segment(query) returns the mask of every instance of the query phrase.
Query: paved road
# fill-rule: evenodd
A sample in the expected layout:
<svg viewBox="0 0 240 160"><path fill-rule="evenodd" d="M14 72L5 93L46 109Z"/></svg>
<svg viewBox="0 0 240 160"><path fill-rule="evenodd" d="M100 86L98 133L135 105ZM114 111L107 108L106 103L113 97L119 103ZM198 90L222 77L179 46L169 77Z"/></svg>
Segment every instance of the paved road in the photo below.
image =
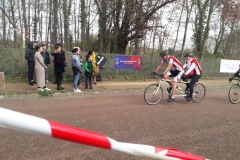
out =
<svg viewBox="0 0 240 160"><path fill-rule="evenodd" d="M212 160L240 160L240 135L240 104L232 105L227 98L228 87L222 88L207 88L207 95L202 103L187 102L181 98L172 103L166 102L166 96L158 105L150 106L144 102L142 92L134 91L132 92L118 91L102 94L95 93L78 96L43 98L7 99L0 101L0 107L7 108L69 125L99 133L110 137L118 141L174 148L208 158ZM135 156L73 143L42 136L13 131L6 129L0 128L0 159L3 160L47 160L107 160L144 160L150 158L140 158Z"/></svg>

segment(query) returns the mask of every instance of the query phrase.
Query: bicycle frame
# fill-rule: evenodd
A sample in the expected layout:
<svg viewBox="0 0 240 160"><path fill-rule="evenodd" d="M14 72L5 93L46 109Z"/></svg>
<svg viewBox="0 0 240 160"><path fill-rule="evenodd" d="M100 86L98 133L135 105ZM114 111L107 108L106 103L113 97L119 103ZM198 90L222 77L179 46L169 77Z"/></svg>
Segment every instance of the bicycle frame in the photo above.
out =
<svg viewBox="0 0 240 160"><path fill-rule="evenodd" d="M158 83L158 85L159 83L161 87L162 85L162 87L169 96L168 90L167 92L167 88L171 86L170 85L168 82L172 82L172 80L165 79L161 79L161 77ZM186 96L188 95L184 92L186 91L183 91L176 89L177 93L178 93L180 94L175 94L176 97ZM177 83L186 84L189 82L179 81ZM168 86L168 87L164 87L167 86Z"/></svg>

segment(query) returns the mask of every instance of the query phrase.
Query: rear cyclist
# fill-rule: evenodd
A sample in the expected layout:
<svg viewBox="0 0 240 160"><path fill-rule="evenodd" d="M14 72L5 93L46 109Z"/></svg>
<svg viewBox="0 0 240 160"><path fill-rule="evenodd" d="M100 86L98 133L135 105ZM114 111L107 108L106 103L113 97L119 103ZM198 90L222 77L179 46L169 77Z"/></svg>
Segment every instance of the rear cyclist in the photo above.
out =
<svg viewBox="0 0 240 160"><path fill-rule="evenodd" d="M176 84L179 79L180 79L183 72L183 67L181 63L180 63L178 59L173 56L169 55L167 51L164 51L160 53L160 57L162 57L162 60L158 67L156 69L152 74L156 74L157 71L160 70L164 63L168 65L167 67L162 74L164 79L168 79L170 75L170 77L174 77L172 81L172 83L170 83L171 87L167 89L169 93L170 93L172 89L172 94L170 98L169 96L168 102L170 102L174 101L174 98L176 90Z"/></svg>
<svg viewBox="0 0 240 160"><path fill-rule="evenodd" d="M185 90L186 92L189 88L190 91L187 97L186 98L187 102L188 101L192 100L193 91L193 87L195 83L199 80L202 74L202 70L200 66L198 61L194 58L192 57L194 56L193 53L188 53L183 57L186 57L186 61L184 65L183 66L184 71L187 67L188 69L186 73L182 75L182 79L183 81L187 81L187 79L191 79L190 83L185 84L187 85L187 86Z"/></svg>
<svg viewBox="0 0 240 160"><path fill-rule="evenodd" d="M236 77L240 78L240 65L239 63L239 68L237 72L230 78L229 77L229 81L231 81Z"/></svg>

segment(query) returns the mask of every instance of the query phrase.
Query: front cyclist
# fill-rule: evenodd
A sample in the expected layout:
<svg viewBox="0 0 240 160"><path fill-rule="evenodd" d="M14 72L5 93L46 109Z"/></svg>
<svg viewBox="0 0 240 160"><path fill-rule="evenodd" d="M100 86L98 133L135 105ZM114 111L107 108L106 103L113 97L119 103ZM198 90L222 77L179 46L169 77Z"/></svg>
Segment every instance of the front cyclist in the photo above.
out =
<svg viewBox="0 0 240 160"><path fill-rule="evenodd" d="M187 91L189 87L190 91L190 92L186 98L187 101L190 101L192 99L193 91L193 87L195 83L199 80L202 74L202 70L197 60L194 58L192 57L194 56L193 53L188 53L183 57L186 57L186 62L183 66L184 71L187 67L188 69L186 73L182 75L182 79L183 81L187 81L187 79L191 79L190 83L188 83L186 88L185 91Z"/></svg>
<svg viewBox="0 0 240 160"><path fill-rule="evenodd" d="M170 98L169 96L168 102L170 102L174 101L174 98L176 90L176 85L177 81L181 78L181 76L183 73L183 67L181 63L180 63L178 59L173 56L169 55L167 51L164 51L160 53L161 58L162 56L162 60L161 62L156 69L152 74L156 74L156 72L160 70L162 67L164 63L168 65L167 67L162 74L164 79L168 79L170 75L172 77L174 77L172 81L172 83L170 83L171 87L169 88L168 89L169 94L172 89L172 94Z"/></svg>
<svg viewBox="0 0 240 160"><path fill-rule="evenodd" d="M231 81L236 77L240 78L240 65L239 63L239 68L237 72L230 78L229 77L229 81Z"/></svg>

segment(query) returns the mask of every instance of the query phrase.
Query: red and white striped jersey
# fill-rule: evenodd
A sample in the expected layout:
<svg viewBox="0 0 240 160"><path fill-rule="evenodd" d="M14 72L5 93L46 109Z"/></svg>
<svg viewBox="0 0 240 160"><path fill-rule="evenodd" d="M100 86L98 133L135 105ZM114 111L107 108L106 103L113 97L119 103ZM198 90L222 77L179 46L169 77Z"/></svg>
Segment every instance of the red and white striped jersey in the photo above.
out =
<svg viewBox="0 0 240 160"><path fill-rule="evenodd" d="M168 58L166 60L162 59L162 62L167 64L171 64L172 62L172 69L174 70L183 71L183 67L179 60L175 57L173 56L168 56Z"/></svg>
<svg viewBox="0 0 240 160"><path fill-rule="evenodd" d="M186 62L183 67L184 71L187 67L188 69L188 70L185 74L186 76L193 75L202 75L202 70L197 60L193 58L187 61Z"/></svg>

